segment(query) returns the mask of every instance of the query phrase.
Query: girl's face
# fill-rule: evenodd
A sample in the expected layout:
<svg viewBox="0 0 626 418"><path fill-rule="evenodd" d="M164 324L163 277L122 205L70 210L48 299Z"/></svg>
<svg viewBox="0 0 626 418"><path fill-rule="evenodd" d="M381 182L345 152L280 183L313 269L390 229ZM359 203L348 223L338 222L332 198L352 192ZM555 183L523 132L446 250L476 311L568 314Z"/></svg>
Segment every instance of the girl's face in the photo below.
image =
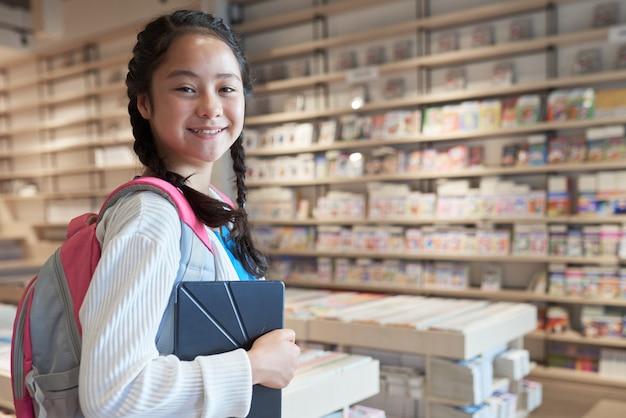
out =
<svg viewBox="0 0 626 418"><path fill-rule="evenodd" d="M181 36L172 43L161 65L154 71L151 86L151 98L145 94L138 96L138 108L143 117L149 121L161 157L165 159L168 169L184 176L202 171L206 172L211 170L213 163L227 151L242 132L245 106L244 92L239 64L230 47L222 41L207 35L190 34Z"/></svg>

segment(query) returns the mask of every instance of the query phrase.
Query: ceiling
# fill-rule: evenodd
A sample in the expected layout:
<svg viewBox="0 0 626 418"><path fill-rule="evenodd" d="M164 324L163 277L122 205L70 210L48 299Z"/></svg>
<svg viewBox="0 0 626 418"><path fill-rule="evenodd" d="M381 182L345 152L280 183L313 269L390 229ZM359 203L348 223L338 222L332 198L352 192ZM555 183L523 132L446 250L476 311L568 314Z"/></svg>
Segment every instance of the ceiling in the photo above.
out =
<svg viewBox="0 0 626 418"><path fill-rule="evenodd" d="M0 4L2 4L11 7L16 7L21 8L26 10L30 10L30 1L32 0L0 0Z"/></svg>

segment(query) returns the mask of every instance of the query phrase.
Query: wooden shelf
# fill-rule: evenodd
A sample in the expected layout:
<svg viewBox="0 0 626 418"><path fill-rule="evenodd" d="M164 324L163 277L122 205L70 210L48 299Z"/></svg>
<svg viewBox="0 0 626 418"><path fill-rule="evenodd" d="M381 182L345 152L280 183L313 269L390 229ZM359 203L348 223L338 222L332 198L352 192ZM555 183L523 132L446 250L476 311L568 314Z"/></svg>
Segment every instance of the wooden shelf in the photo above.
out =
<svg viewBox="0 0 626 418"><path fill-rule="evenodd" d="M509 2L505 5L499 4L482 6L458 12L448 13L444 15L425 17L405 22L401 22L381 28L306 42L297 45L274 48L266 52L254 53L249 54L249 63L254 63L287 58L314 52L321 49L333 48L403 35L413 34L418 31L426 29L430 30L441 29L457 25L464 25L470 22L478 22L523 13L528 13L538 10L545 9L551 4L556 3L545 0L517 0ZM555 2L561 4L576 3L583 0L563 0ZM363 3L359 3L358 7L365 7ZM276 20L285 19L278 16ZM268 30L273 28L269 25Z"/></svg>
<svg viewBox="0 0 626 418"><path fill-rule="evenodd" d="M576 257L558 256L526 256L510 254L504 255L480 254L428 253L430 252L413 253L405 251L392 251L386 252L378 251L374 252L352 251L338 249L328 250L317 250L313 249L299 250L282 249L278 250L271 249L266 251L266 253L273 256L319 257L367 258L382 259L417 260L469 261L482 262L527 263L564 263L594 265L617 266L626 262L626 260L622 260L615 256Z"/></svg>
<svg viewBox="0 0 626 418"><path fill-rule="evenodd" d="M622 307L626 307L626 299L615 299L589 298L565 296L556 296L540 293L536 293L525 290L513 290L507 289L496 291L485 291L475 287L463 289L433 288L418 287L414 285L386 283L358 282L330 282L299 280L285 280L287 286L318 289L324 289L346 291L362 291L391 294L424 295L457 298L467 298L491 300L495 301L560 303L568 305L596 305Z"/></svg>
<svg viewBox="0 0 626 418"><path fill-rule="evenodd" d="M508 56L543 51L551 47L608 39L608 29L595 29L577 33L556 35L525 41L510 42L484 47L423 56L405 60L382 64L376 67L378 72L382 75L426 67L434 67L459 64L501 58ZM255 87L255 93L266 93L301 88L312 87L320 83L329 83L345 81L349 72L332 72L323 74L284 80L272 81ZM525 83L504 88L490 89L466 93L465 98L457 92L447 95L434 95L429 99L426 95L418 104L423 104L507 94L512 94L553 88L552 83L548 80L543 82ZM604 76L595 75L595 83L605 83L626 78L626 71L607 71ZM594 82L588 75L583 76L570 76L556 82L556 86L563 87L580 83L585 79L589 82Z"/></svg>
<svg viewBox="0 0 626 418"><path fill-rule="evenodd" d="M625 117L607 117L594 119L541 122L535 124L506 128L466 132L460 131L438 135L420 135L422 142L446 141L456 139L489 138L500 135L516 135L555 130L570 130L581 129L589 127L624 123ZM352 108L339 108L323 110L286 112L255 116L251 116L246 119L248 126L258 126L292 122L307 121L356 113ZM413 96L404 98L365 104L358 112L363 114L394 109L409 108L419 105L430 104L434 103L420 96Z"/></svg>
<svg viewBox="0 0 626 418"><path fill-rule="evenodd" d="M241 23L233 26L233 30L239 34L248 35L269 30L278 30L282 28L310 21L322 17L347 13L359 8L382 4L388 5L397 0L343 0L343 1L327 4L323 4L304 9L286 13L254 21Z"/></svg>
<svg viewBox="0 0 626 418"><path fill-rule="evenodd" d="M85 142L64 144L62 140L60 140L58 145L50 145L42 144L41 148L37 149L30 149L0 152L0 158L11 158L15 157L39 155L49 154L67 151L73 151L82 149L101 148L109 146L124 145L132 145L134 138L129 135L121 134L98 138L94 138Z"/></svg>
<svg viewBox="0 0 626 418"><path fill-rule="evenodd" d="M27 127L22 127L1 132L0 135L16 136L22 134L41 131L51 130L70 127L91 122L95 122L127 116L127 109L118 109L91 115L86 115L81 117L60 119L42 122L40 124Z"/></svg>
<svg viewBox="0 0 626 418"><path fill-rule="evenodd" d="M408 226L431 225L448 225L487 224L522 224L535 223L560 224L566 223L573 224L609 224L611 223L622 224L626 223L626 215L609 215L605 216L595 215L571 215L573 216L537 217L513 217L501 218L497 217L485 218L408 218L368 219L274 219L270 218L262 219L251 219L251 222L256 225L312 226L327 225L395 225Z"/></svg>
<svg viewBox="0 0 626 418"><path fill-rule="evenodd" d="M38 178L54 176L58 176L82 174L97 172L108 172L124 170L134 170L137 168L136 164L121 164L119 165L98 166L92 165L86 165L82 167L60 168L42 170L24 171L5 174L0 174L0 180L9 179L19 179Z"/></svg>
<svg viewBox="0 0 626 418"><path fill-rule="evenodd" d="M561 381L565 381L583 383L589 384L597 387L604 386L622 388L626 388L626 379L620 378L602 376L597 373L572 370L562 368L552 367L537 366L531 370L529 378L554 379Z"/></svg>
<svg viewBox="0 0 626 418"><path fill-rule="evenodd" d="M620 348L626 348L626 338L616 337L586 337L578 332L572 330L561 333L551 333L544 331L533 331L524 337L529 338L540 339L548 341L578 344L603 347Z"/></svg>
<svg viewBox="0 0 626 418"><path fill-rule="evenodd" d="M38 80L40 82L48 82L70 77L83 73L104 68L128 63L131 57L129 54L125 53L110 57L76 64L63 68L58 69L43 73Z"/></svg>
<svg viewBox="0 0 626 418"><path fill-rule="evenodd" d="M5 194L0 196L3 199L7 201L28 201L41 200L62 199L66 199L90 197L105 197L112 191L109 189L90 189L88 190L81 190L57 192L39 193L35 195L29 196L9 195ZM34 223L33 226L36 227L57 226L54 224L40 224Z"/></svg>
<svg viewBox="0 0 626 418"><path fill-rule="evenodd" d="M586 171L609 170L626 169L626 160L618 161L591 162L575 163L549 164L539 166L492 167L452 170L445 173L422 171L418 173L402 173L387 175L364 175L356 177L339 177L302 180L284 180L250 181L249 184L254 187L279 186L309 186L327 184L349 184L371 182L413 181L425 179L458 178L468 178L489 176L543 174ZM384 146L380 142L378 146Z"/></svg>

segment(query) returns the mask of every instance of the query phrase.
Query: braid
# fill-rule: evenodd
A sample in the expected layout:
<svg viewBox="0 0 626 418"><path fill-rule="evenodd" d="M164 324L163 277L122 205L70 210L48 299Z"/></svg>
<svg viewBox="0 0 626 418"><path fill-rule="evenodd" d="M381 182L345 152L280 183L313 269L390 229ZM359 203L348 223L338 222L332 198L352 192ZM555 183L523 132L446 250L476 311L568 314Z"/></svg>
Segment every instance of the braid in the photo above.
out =
<svg viewBox="0 0 626 418"><path fill-rule="evenodd" d="M247 194L247 187L245 184L246 168L245 163L245 151L243 145L243 133L230 148L231 157L233 162L233 170L236 176L237 198L238 209L241 215L234 220L231 237L242 245L235 246L235 252L239 259L244 260L248 263L252 261L251 265L255 270L254 274L260 277L264 276L268 267L268 263L266 257L255 248L247 218L246 206Z"/></svg>
<svg viewBox="0 0 626 418"><path fill-rule="evenodd" d="M247 187L245 184L246 169L245 160L245 151L243 145L243 134L239 136L239 137L231 147L230 151L233 164L233 170L236 176L237 198L237 202L240 208L245 209L247 198Z"/></svg>

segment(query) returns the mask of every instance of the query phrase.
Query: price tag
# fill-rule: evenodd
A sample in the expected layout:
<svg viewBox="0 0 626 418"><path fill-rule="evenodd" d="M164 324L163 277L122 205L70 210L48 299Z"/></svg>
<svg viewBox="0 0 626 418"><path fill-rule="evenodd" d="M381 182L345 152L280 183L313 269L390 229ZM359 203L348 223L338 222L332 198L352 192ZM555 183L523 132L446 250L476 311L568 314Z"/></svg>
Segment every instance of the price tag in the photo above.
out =
<svg viewBox="0 0 626 418"><path fill-rule="evenodd" d="M626 42L626 25L622 25L614 27L613 27L609 30L609 34L608 38L609 42L614 43L621 43Z"/></svg>
<svg viewBox="0 0 626 418"><path fill-rule="evenodd" d="M378 79L379 75L379 71L377 66L369 66L353 69L348 71L346 75L346 81L351 84L365 82L374 80Z"/></svg>

